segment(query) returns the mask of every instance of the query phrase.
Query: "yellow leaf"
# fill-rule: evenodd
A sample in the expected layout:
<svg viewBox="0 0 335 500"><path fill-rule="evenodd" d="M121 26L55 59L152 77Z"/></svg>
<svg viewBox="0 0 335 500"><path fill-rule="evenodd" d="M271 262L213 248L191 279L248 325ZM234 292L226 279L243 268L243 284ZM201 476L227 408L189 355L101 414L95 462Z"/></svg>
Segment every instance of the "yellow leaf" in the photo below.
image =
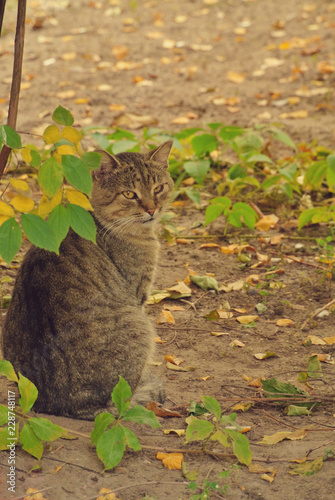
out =
<svg viewBox="0 0 335 500"><path fill-rule="evenodd" d="M323 339L326 343L330 345L335 344L335 336L330 336L332 337L326 337Z"/></svg>
<svg viewBox="0 0 335 500"><path fill-rule="evenodd" d="M115 494L110 489L106 488L101 488L98 494L99 495L96 500L118 500Z"/></svg>
<svg viewBox="0 0 335 500"><path fill-rule="evenodd" d="M31 150L30 148L26 147L22 149L21 150L21 155L24 162L29 163L32 161Z"/></svg>
<svg viewBox="0 0 335 500"><path fill-rule="evenodd" d="M45 218L51 211L50 204L49 200L47 196L43 195L40 201L38 209L38 214L40 217Z"/></svg>
<svg viewBox="0 0 335 500"><path fill-rule="evenodd" d="M181 125L189 123L190 119L188 117L184 116L180 116L175 118L169 123L174 124L179 124Z"/></svg>
<svg viewBox="0 0 335 500"><path fill-rule="evenodd" d="M203 381L207 381L210 377L211 376L204 376L206 377L201 377L202 382Z"/></svg>
<svg viewBox="0 0 335 500"><path fill-rule="evenodd" d="M305 345L326 345L327 342L318 337L313 335L309 335L305 340L303 343Z"/></svg>
<svg viewBox="0 0 335 500"><path fill-rule="evenodd" d="M76 149L74 146L68 145L62 145L57 148L57 153L60 155L76 155Z"/></svg>
<svg viewBox="0 0 335 500"><path fill-rule="evenodd" d="M154 342L157 343L162 344L167 342L163 340L158 336L155 336L157 337L154 337Z"/></svg>
<svg viewBox="0 0 335 500"><path fill-rule="evenodd" d="M249 324L254 321L258 319L258 316L256 315L250 315L246 316L242 316L236 317L236 319L239 323L244 324L244 325Z"/></svg>
<svg viewBox="0 0 335 500"><path fill-rule="evenodd" d="M263 217L255 224L256 229L263 232L267 231L272 228L275 227L279 219L275 214L271 214Z"/></svg>
<svg viewBox="0 0 335 500"><path fill-rule="evenodd" d="M58 126L56 125L49 125L45 130L43 134L43 139L46 144L53 144L58 142L62 138L62 134Z"/></svg>
<svg viewBox="0 0 335 500"><path fill-rule="evenodd" d="M10 218L10 217L6 215L1 215L0 213L0 226L7 220Z"/></svg>
<svg viewBox="0 0 335 500"><path fill-rule="evenodd" d="M276 324L278 325L276 326L283 326L288 327L295 326L295 324L292 320L288 319L279 319Z"/></svg>
<svg viewBox="0 0 335 500"><path fill-rule="evenodd" d="M211 331L210 334L214 336L219 337L225 335L229 335L229 333L227 332L223 332Z"/></svg>
<svg viewBox="0 0 335 500"><path fill-rule="evenodd" d="M90 202L86 196L82 193L76 190L70 189L69 188L66 192L66 196L67 196L69 202L72 204L80 206L86 210L94 211L93 210L93 208Z"/></svg>
<svg viewBox="0 0 335 500"><path fill-rule="evenodd" d="M252 403L246 403L244 404L240 403L235 405L231 408L234 409L232 410L245 412L247 411L252 407Z"/></svg>
<svg viewBox="0 0 335 500"><path fill-rule="evenodd" d="M82 138L83 137L80 131L79 131L73 127L69 126L65 126L62 133L63 138L64 138L71 142L75 144L78 144Z"/></svg>
<svg viewBox="0 0 335 500"><path fill-rule="evenodd" d="M275 476L277 473L277 471L275 472L274 473L270 475L266 474L263 474L261 477L261 479L265 480L271 483L274 481Z"/></svg>
<svg viewBox="0 0 335 500"><path fill-rule="evenodd" d="M254 473L259 473L264 474L268 472L271 473L275 473L277 472L273 467L261 464L255 463L257 462L252 462L248 467L249 472Z"/></svg>
<svg viewBox="0 0 335 500"><path fill-rule="evenodd" d="M173 316L171 312L163 309L157 320L157 324L171 323L175 323L174 317Z"/></svg>
<svg viewBox="0 0 335 500"><path fill-rule="evenodd" d="M308 111L306 110L296 110L298 111L294 111L287 113L282 113L280 116L280 118L285 119L303 119L308 117Z"/></svg>
<svg viewBox="0 0 335 500"><path fill-rule="evenodd" d="M25 196L29 195L31 192L30 187L27 182L23 181L24 180L15 179L11 178L13 179L10 179L10 183L17 192L22 195Z"/></svg>
<svg viewBox="0 0 335 500"><path fill-rule="evenodd" d="M34 209L35 205L35 203L31 198L24 196L20 195L16 195L10 202L13 207L20 212L24 212L25 213L30 212Z"/></svg>
<svg viewBox="0 0 335 500"><path fill-rule="evenodd" d="M191 295L192 291L183 281L179 281L178 279L178 284L174 286L167 289L168 292L176 292L182 294L187 294Z"/></svg>
<svg viewBox="0 0 335 500"><path fill-rule="evenodd" d="M245 344L242 342L236 339L232 341L229 345L231 347L245 347Z"/></svg>
<svg viewBox="0 0 335 500"><path fill-rule="evenodd" d="M224 247L226 246L224 246L220 248L221 252L227 255L232 254L238 253L239 249L239 245L235 244L231 244L231 245Z"/></svg>
<svg viewBox="0 0 335 500"><path fill-rule="evenodd" d="M259 444L263 444L270 445L278 443L285 439L292 440L299 440L304 438L307 434L306 430L304 429L299 429L293 432L289 431L287 431L279 432L272 435L266 435L259 443Z"/></svg>
<svg viewBox="0 0 335 500"><path fill-rule="evenodd" d="M246 76L246 74L244 73L240 73L232 71L229 71L228 74L228 80L234 83L241 83L245 80Z"/></svg>
<svg viewBox="0 0 335 500"><path fill-rule="evenodd" d="M50 201L50 205L51 211L62 202L63 193L62 189L59 189Z"/></svg>
<svg viewBox="0 0 335 500"><path fill-rule="evenodd" d="M260 276L258 275L249 275L246 279L245 281L252 286L256 286L260 281Z"/></svg>
<svg viewBox="0 0 335 500"><path fill-rule="evenodd" d="M90 98L78 98L74 100L75 104L85 104L90 102Z"/></svg>
<svg viewBox="0 0 335 500"><path fill-rule="evenodd" d="M9 217L14 217L15 215L14 211L11 206L6 203L2 201L0 201L0 215L3 215Z"/></svg>
<svg viewBox="0 0 335 500"><path fill-rule="evenodd" d="M176 434L180 437L185 435L185 429L165 429L167 430L163 430L164 434L167 434L165 435L172 434L170 433Z"/></svg>
<svg viewBox="0 0 335 500"><path fill-rule="evenodd" d="M181 453L168 453L170 454L164 453L158 453L157 455L157 459L162 460L164 466L171 470L172 469L177 470L181 470L181 465L183 461L183 454Z"/></svg>
<svg viewBox="0 0 335 500"><path fill-rule="evenodd" d="M178 366L179 365L184 361L182 358L178 358L174 356L169 355L165 355L165 360L173 364Z"/></svg>
<svg viewBox="0 0 335 500"><path fill-rule="evenodd" d="M219 244L211 243L206 243L201 245L198 247L198 251L199 249L208 248L221 248Z"/></svg>
<svg viewBox="0 0 335 500"><path fill-rule="evenodd" d="M274 352L270 351L266 351L265 353L260 353L254 354L254 357L259 360L262 360L267 359L273 357L277 357L277 356Z"/></svg>

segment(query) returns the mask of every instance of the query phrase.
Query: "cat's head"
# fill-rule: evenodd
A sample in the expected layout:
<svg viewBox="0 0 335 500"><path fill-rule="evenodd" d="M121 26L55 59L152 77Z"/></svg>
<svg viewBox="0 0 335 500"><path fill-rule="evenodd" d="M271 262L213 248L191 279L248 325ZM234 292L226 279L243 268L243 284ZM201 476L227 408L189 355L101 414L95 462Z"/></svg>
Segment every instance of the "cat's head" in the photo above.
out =
<svg viewBox="0 0 335 500"><path fill-rule="evenodd" d="M160 217L167 205L173 188L173 182L167 170L168 166L168 159L172 146L173 140L161 144L156 149L146 154L132 153L121 153L113 156L103 151L100 168L93 173L92 205L94 209L94 215L107 230L115 234L134 233L146 232Z"/></svg>

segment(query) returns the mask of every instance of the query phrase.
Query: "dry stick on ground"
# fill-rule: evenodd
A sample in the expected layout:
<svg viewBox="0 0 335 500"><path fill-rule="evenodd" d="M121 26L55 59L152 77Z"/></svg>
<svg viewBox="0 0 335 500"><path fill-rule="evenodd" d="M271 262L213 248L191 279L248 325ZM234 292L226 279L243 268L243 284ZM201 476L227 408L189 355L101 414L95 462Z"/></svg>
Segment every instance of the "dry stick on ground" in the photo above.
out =
<svg viewBox="0 0 335 500"><path fill-rule="evenodd" d="M14 55L13 72L9 106L7 125L14 129L15 129L17 119L22 70L24 39L25 28L26 8L26 0L18 0L17 22L15 40ZM4 172L11 149L8 146L4 145L0 154L0 179ZM0 15L4 13L0 11Z"/></svg>
<svg viewBox="0 0 335 500"><path fill-rule="evenodd" d="M303 324L301 327L301 330L303 330L311 319L312 319L324 310L328 308L335 303L335 299L334 299L322 307L318 309L310 316L307 319Z"/></svg>

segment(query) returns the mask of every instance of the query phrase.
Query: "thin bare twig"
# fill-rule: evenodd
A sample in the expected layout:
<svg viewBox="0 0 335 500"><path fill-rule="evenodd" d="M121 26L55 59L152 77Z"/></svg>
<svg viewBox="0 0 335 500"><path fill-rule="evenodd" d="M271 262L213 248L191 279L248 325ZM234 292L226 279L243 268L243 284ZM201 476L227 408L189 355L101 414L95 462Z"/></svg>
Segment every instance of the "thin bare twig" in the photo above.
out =
<svg viewBox="0 0 335 500"><path fill-rule="evenodd" d="M15 41L14 54L13 72L8 115L7 124L15 130L18 111L19 98L21 82L23 57L24 39L25 28L26 8L26 0L18 0L17 20ZM11 149L8 146L4 145L0 154L0 179L4 172Z"/></svg>
<svg viewBox="0 0 335 500"><path fill-rule="evenodd" d="M328 308L333 304L335 303L335 299L334 299L322 307L313 312L312 315L308 317L301 327L301 330L303 330L306 326L310 320L311 320L320 313L324 310Z"/></svg>

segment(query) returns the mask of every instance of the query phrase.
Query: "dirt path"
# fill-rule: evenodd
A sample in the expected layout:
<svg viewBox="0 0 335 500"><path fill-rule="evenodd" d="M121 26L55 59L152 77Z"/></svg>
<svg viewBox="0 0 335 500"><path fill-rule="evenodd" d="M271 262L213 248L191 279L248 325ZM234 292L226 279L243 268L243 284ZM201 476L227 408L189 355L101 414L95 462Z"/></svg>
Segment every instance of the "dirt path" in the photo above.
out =
<svg viewBox="0 0 335 500"><path fill-rule="evenodd" d="M309 3L299 0L209 1L158 1L130 2L123 0L73 2L44 0L30 3L28 13L24 73L18 124L19 131L39 133L50 123L52 111L60 104L70 109L79 127L119 125L125 128L140 129L143 124L173 131L214 121L245 126L262 123L280 122L297 142L307 142L317 138L326 147L334 148L335 7L332 1ZM334 347L326 345L302 345L309 333L321 338L334 335L334 314L312 320L305 332L299 329L310 313L333 299L333 285L316 266L314 243L305 242L300 250L288 229L279 247L253 239L248 240L259 252L275 259L283 253L301 258L306 264L277 260L269 262L268 268L275 265L283 272L270 279L264 275L267 268L241 270L236 255L224 255L219 248L200 249L198 238L186 245L169 246L163 241L156 288L165 288L186 277L189 268L201 275L212 272L220 284L229 284L253 274L259 275L260 288L253 286L227 293L205 293L193 284L190 301L195 304L179 303L185 310L173 312L175 324L158 326L158 333L165 343L157 345L156 360L163 363L154 369L166 382L168 407L185 405L204 394L218 398L225 413L229 414L236 398L258 397L258 390L249 386L244 376L254 379L275 377L282 381L296 383L297 372L304 370L312 353L332 354ZM185 454L188 470L198 470L200 486L206 477L215 481L223 467L230 470L226 499L329 500L334 489L333 461L327 460L317 474L311 477L290 475L288 459L316 458L323 455L327 447L334 448L334 407L323 405L306 417L286 417L277 407L256 403L249 412L238 414L238 423L252 427L248 435L257 464L272 467L277 473L273 482L269 483L245 467L233 467L234 460L217 461L208 457ZM123 500L147 499L166 500L188 499L191 494L180 471L168 471L155 456L160 447L186 448L183 438L163 435L162 431L138 428L141 442L154 449L139 454L127 453L120 466L111 472L102 473L102 466L88 440L54 442L46 450L38 472L30 472L37 460L17 449L17 488L13 496L6 491L7 454L0 454L3 499L22 497L29 487L42 491L46 500L95 499L102 487L118 490L117 497ZM0 41L0 120L6 120L15 23L14 6L9 1L3 37ZM204 316L211 311L223 308L225 300L234 309L245 309L245 313L235 311L234 315L255 314L255 306L263 301L267 308L252 328L246 328L233 319L210 322ZM298 428L311 429L303 440L282 442L267 448L258 444L264 435ZM198 237L191 225L204 217L189 204L177 210L177 225L184 228L182 235ZM323 364L324 380L311 383L311 392L319 396L334 394L334 364ZM194 371L182 373L167 370L163 359L167 353L184 358L184 365L196 367ZM86 433L92 431L92 423L54 417L55 423ZM162 420L163 429L186 427L184 419ZM164 303L147 307L155 323ZM254 354L273 351L276 357L258 361ZM291 319L292 327L277 326L278 319ZM223 228L216 226L218 244L229 245L218 237ZM243 341L244 347L231 347L233 340ZM210 335L211 331L225 332L221 337ZM267 299L260 292L269 290ZM171 300L164 305L176 305Z"/></svg>

